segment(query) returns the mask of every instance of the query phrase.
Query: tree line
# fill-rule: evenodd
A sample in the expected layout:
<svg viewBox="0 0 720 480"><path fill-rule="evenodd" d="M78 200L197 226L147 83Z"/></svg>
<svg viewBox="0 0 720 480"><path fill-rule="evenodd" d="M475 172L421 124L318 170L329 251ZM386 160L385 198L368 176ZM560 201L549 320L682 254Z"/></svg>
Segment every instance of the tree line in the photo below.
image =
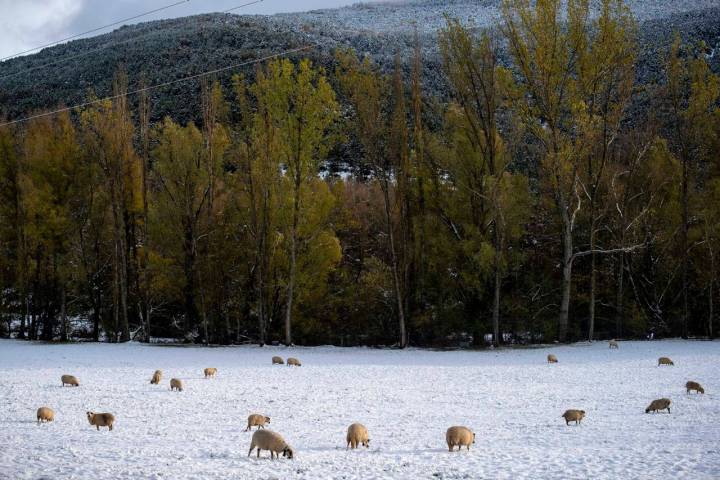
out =
<svg viewBox="0 0 720 480"><path fill-rule="evenodd" d="M655 335L714 336L717 250L720 246L720 78L709 69L705 45L685 45L677 37L664 55L664 79L654 84L639 84L635 76L637 23L622 0L603 0L595 11L586 0L505 1L499 28L483 31L450 16L437 37L450 99L428 98L421 85L423 63L419 41L412 59L396 58L394 71L387 75L368 58L346 49L336 50L331 70L316 67L308 60L277 59L258 67L252 81L236 74L229 90L210 80L201 81L199 123L150 122L152 106L146 91L132 107L128 100L128 74L120 67L115 75L112 99L0 129L0 333L26 339L63 340L80 337L118 342L162 337L192 342L426 346L588 339ZM354 151L353 170L336 175L325 168L327 159ZM510 63L499 61L501 49L507 52Z"/></svg>

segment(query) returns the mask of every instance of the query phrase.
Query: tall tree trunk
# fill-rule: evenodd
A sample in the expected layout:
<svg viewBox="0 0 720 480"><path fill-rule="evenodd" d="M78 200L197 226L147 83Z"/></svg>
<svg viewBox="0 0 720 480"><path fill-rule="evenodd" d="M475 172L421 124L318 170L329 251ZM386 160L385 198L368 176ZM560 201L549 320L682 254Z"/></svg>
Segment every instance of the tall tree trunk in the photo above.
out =
<svg viewBox="0 0 720 480"><path fill-rule="evenodd" d="M61 340L64 342L68 341L68 324L66 310L66 290L64 285L62 285L60 295L60 306L61 328Z"/></svg>
<svg viewBox="0 0 720 480"><path fill-rule="evenodd" d="M500 235L501 237L499 221L496 218L493 239L495 249L494 272L494 289L492 313L493 335L493 344L496 348L501 344L500 322L500 305L502 277L500 258L502 249Z"/></svg>
<svg viewBox="0 0 720 480"><path fill-rule="evenodd" d="M689 267L688 262L688 232L689 228L688 197L688 163L687 156L684 155L682 166L682 238L681 242L682 254L682 296L683 300L682 321L682 337L687 338L689 334L688 323L688 271Z"/></svg>
<svg viewBox="0 0 720 480"><path fill-rule="evenodd" d="M192 220L186 218L184 230L184 262L183 267L185 279L185 283L183 291L184 299L184 311L185 315L184 330L186 337L193 334L193 331L196 326L197 315L194 295L195 291L195 255L194 234L192 224Z"/></svg>
<svg viewBox="0 0 720 480"><path fill-rule="evenodd" d="M714 315L714 291L715 269L714 252L711 245L709 243L710 271L710 276L708 296L709 308L707 329L709 339L714 339L713 325Z"/></svg>
<svg viewBox="0 0 720 480"><path fill-rule="evenodd" d="M95 342L99 342L99 336L101 313L101 309L99 299L97 301L93 300L93 338ZM97 296L99 297L99 293Z"/></svg>
<svg viewBox="0 0 720 480"><path fill-rule="evenodd" d="M291 327L294 287L296 272L296 256L297 230L299 215L300 189L300 174L298 165L298 171L296 175L293 208L293 215L291 235L291 252L289 277L286 306L285 319L285 344L289 346L292 345L292 340Z"/></svg>
<svg viewBox="0 0 720 480"><path fill-rule="evenodd" d="M141 233L142 251L139 279L141 284L139 293L141 305L139 307L141 314L146 320L146 341L150 344L150 322L149 301L148 297L150 289L149 262L149 237L148 233L149 211L149 202L148 198L149 188L149 180L148 182L149 171L150 105L147 91L141 92L139 102L140 138L142 150L142 186L143 208L143 221ZM142 88L146 86L146 81L144 75L139 86Z"/></svg>
<svg viewBox="0 0 720 480"><path fill-rule="evenodd" d="M619 264L617 281L615 313L615 338L622 338L622 332L624 317L624 280L625 258L625 252L619 252Z"/></svg>
<svg viewBox="0 0 720 480"><path fill-rule="evenodd" d="M387 179L383 177L381 186L383 192L384 204L391 254L393 278L398 310L399 334L399 348L406 348L408 341L406 329L402 290L398 268L398 260L395 245L389 194L389 187Z"/></svg>
<svg viewBox="0 0 720 480"><path fill-rule="evenodd" d="M500 315L500 308L501 286L502 281L499 263L499 260L496 258L495 265L493 307L492 315L493 331L493 345L497 347L500 343L501 339L500 334L500 323L499 319ZM496 257L498 256L496 251Z"/></svg>
<svg viewBox="0 0 720 480"><path fill-rule="evenodd" d="M595 323L596 283L596 254L594 253L595 245L596 231L595 220L591 221L590 242L589 248L592 253L590 254L591 260L590 283L589 317L588 328L588 341L592 342L594 338Z"/></svg>
<svg viewBox="0 0 720 480"><path fill-rule="evenodd" d="M558 338L560 342L566 342L568 333L569 309L572 281L572 266L573 260L572 256L573 244L571 223L567 209L563 209L563 233L562 237L563 259L562 284L562 291L559 318L558 321Z"/></svg>

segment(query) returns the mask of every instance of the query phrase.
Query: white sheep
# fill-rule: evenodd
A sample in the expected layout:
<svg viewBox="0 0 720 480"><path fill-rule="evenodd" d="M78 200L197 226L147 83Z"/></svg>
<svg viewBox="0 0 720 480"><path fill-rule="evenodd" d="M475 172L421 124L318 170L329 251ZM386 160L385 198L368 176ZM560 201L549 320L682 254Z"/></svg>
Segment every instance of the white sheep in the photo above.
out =
<svg viewBox="0 0 720 480"><path fill-rule="evenodd" d="M452 453L454 447L457 446L459 451L462 446L466 446L467 450L469 450L470 445L475 443L475 435L469 428L462 426L452 426L446 430L446 441L449 449Z"/></svg>
<svg viewBox="0 0 720 480"><path fill-rule="evenodd" d="M50 422L54 421L54 412L51 408L47 407L40 407L37 411L36 417L38 424L42 422Z"/></svg>
<svg viewBox="0 0 720 480"><path fill-rule="evenodd" d="M347 445L346 449L350 448L354 449L361 445L367 448L369 447L369 436L367 428L363 425L359 423L352 423L348 428L346 437Z"/></svg>
<svg viewBox="0 0 720 480"><path fill-rule="evenodd" d="M253 449L257 448L257 456L259 459L261 450L269 450L271 453L271 460L278 456L278 459L281 452L284 457L292 459L294 455L294 451L293 450L278 433L264 429L255 431L252 438L248 456L252 453Z"/></svg>
<svg viewBox="0 0 720 480"><path fill-rule="evenodd" d="M69 375L62 375L61 378L62 385L63 387L67 384L75 387L79 386L79 382L75 376Z"/></svg>
<svg viewBox="0 0 720 480"><path fill-rule="evenodd" d="M270 417L264 416L260 414L252 414L248 416L247 427L245 431L251 430L252 426L256 426L259 428L257 429L264 428L266 424L270 423Z"/></svg>
<svg viewBox="0 0 720 480"><path fill-rule="evenodd" d="M86 412L87 417L90 424L95 426L99 431L101 426L107 426L109 429L109 431L112 431L115 418L112 414L108 413L102 413Z"/></svg>

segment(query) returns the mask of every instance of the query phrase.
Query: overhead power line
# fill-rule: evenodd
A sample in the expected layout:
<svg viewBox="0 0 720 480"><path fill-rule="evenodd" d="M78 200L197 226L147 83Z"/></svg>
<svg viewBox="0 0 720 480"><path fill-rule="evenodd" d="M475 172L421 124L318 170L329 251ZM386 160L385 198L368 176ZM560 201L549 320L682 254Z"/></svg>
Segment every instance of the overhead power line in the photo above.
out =
<svg viewBox="0 0 720 480"><path fill-rule="evenodd" d="M0 62L19 56L49 47L89 34L136 19L174 7L178 5L190 2L192 0L181 0L174 3L155 9L129 17L115 21L109 24L98 27L79 33L67 37L53 42L16 53L2 58L0 58Z"/></svg>
<svg viewBox="0 0 720 480"><path fill-rule="evenodd" d="M3 75L0 75L0 80L10 78L37 70L62 64L68 61L79 58L85 57L112 47L117 47L137 41L150 35L155 32L151 31L139 36L128 39L120 42L112 43L91 50L67 57L59 59L55 61L39 65ZM228 13L235 10L263 2L265 0L255 0L216 13ZM185 3L192 0L184 0L178 3Z"/></svg>
<svg viewBox="0 0 720 480"><path fill-rule="evenodd" d="M10 121L4 123L0 123L0 127L21 123L31 120L69 111L77 108L81 108L99 103L164 87L179 83L185 82L206 76L250 65L257 64L272 59L315 48L314 44L288 50L256 59L227 66L203 72L178 79L169 81L119 94L113 95L63 108L26 117Z"/></svg>

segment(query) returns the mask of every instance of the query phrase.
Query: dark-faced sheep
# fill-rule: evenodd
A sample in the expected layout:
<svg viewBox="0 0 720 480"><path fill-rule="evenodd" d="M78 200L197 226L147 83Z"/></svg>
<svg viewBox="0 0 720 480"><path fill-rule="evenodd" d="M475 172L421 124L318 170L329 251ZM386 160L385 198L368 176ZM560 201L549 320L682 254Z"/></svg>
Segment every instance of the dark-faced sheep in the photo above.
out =
<svg viewBox="0 0 720 480"><path fill-rule="evenodd" d="M293 450L278 433L268 430L256 430L253 435L248 455L249 457L254 449L257 448L257 456L259 459L261 450L269 450L271 453L271 459L273 459L281 454L285 457L292 459L294 455L294 451Z"/></svg>
<svg viewBox="0 0 720 480"><path fill-rule="evenodd" d="M287 360L287 365L290 366L301 366L301 362L297 359L292 357L289 357Z"/></svg>
<svg viewBox="0 0 720 480"><path fill-rule="evenodd" d="M205 368L204 371L205 378L214 378L216 373L217 373L217 368Z"/></svg>
<svg viewBox="0 0 720 480"><path fill-rule="evenodd" d="M36 417L38 424L44 422L50 422L54 421L54 412L51 408L47 407L40 407L37 411Z"/></svg>
<svg viewBox="0 0 720 480"><path fill-rule="evenodd" d="M369 448L369 434L367 428L363 425L359 423L354 423L348 427L346 438L347 443L347 447L346 449L350 448L355 449L360 445Z"/></svg>
<svg viewBox="0 0 720 480"><path fill-rule="evenodd" d="M556 355L552 354L548 354L547 357L547 363L558 363L558 359L557 359Z"/></svg>
<svg viewBox="0 0 720 480"><path fill-rule="evenodd" d="M102 413L86 412L87 418L90 424L95 426L99 432L101 426L106 426L111 431L113 430L113 426L115 418L112 414L108 413Z"/></svg>
<svg viewBox="0 0 720 480"><path fill-rule="evenodd" d="M160 370L156 370L153 375L151 379L150 384L159 384L161 380L162 376L162 371Z"/></svg>
<svg viewBox="0 0 720 480"><path fill-rule="evenodd" d="M469 428L462 426L450 426L446 432L446 442L451 453L456 445L459 451L464 445L469 450L470 445L475 443L475 435Z"/></svg>
<svg viewBox="0 0 720 480"><path fill-rule="evenodd" d="M172 390L183 391L183 387L182 382L180 379L174 378L170 380L170 389Z"/></svg>
<svg viewBox="0 0 720 480"><path fill-rule="evenodd" d="M277 356L273 356L272 359L272 363L273 365L278 364L284 364L282 357Z"/></svg>
<svg viewBox="0 0 720 480"><path fill-rule="evenodd" d="M580 424L586 413L584 410L570 409L566 410L562 416L565 420L567 426L571 421L575 421L576 425Z"/></svg>
<svg viewBox="0 0 720 480"><path fill-rule="evenodd" d="M264 428L266 424L270 423L270 417L264 416L260 414L252 414L248 416L247 427L245 431L251 430L253 426L257 426L259 428L257 429Z"/></svg>
<svg viewBox="0 0 720 480"><path fill-rule="evenodd" d="M77 387L79 386L79 382L75 376L69 375L62 375L61 378L62 385L63 387L67 384L68 385Z"/></svg>
<svg viewBox="0 0 720 480"><path fill-rule="evenodd" d="M660 357L658 360L658 366L665 365L674 366L674 363L670 358L666 357Z"/></svg>
<svg viewBox="0 0 720 480"><path fill-rule="evenodd" d="M650 405L645 409L645 413L651 412L656 413L662 410L666 410L670 413L671 400L666 398L657 399L652 401Z"/></svg>
<svg viewBox="0 0 720 480"><path fill-rule="evenodd" d="M705 394L704 388L697 382L693 381L688 381L686 384L686 389L688 394L693 390L697 393Z"/></svg>

